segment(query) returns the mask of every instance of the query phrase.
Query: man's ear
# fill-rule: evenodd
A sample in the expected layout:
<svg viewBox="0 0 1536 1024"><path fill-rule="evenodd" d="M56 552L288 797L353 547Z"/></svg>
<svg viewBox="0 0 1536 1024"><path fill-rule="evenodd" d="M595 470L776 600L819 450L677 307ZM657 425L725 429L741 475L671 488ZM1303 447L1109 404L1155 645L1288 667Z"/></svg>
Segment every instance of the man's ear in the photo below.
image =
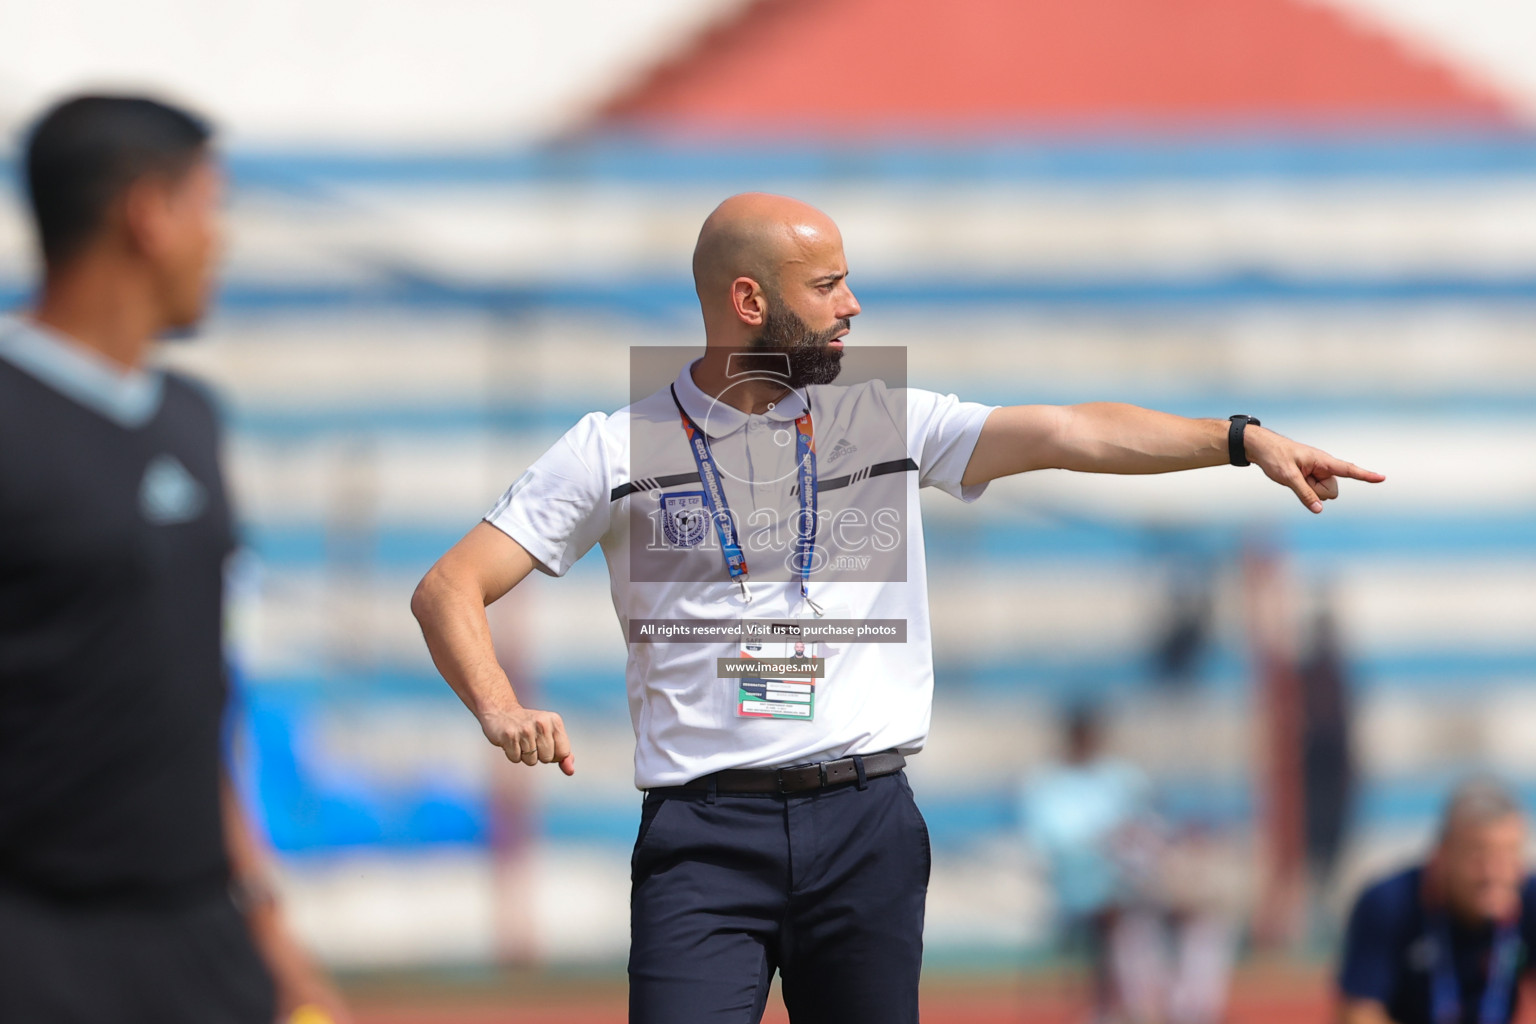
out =
<svg viewBox="0 0 1536 1024"><path fill-rule="evenodd" d="M163 247L169 228L170 198L167 182L158 176L145 176L131 183L123 192L118 201L118 215L121 219L125 244L138 254L153 256Z"/></svg>
<svg viewBox="0 0 1536 1024"><path fill-rule="evenodd" d="M754 327L760 327L764 324L768 309L766 293L756 281L748 277L739 277L732 282L731 297L734 315L744 324Z"/></svg>

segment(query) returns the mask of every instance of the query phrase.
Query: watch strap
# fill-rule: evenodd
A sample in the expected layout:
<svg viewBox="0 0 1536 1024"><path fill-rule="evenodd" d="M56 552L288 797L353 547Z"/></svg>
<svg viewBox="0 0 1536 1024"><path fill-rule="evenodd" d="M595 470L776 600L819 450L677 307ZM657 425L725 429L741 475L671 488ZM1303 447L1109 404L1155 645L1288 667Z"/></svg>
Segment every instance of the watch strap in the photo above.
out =
<svg viewBox="0 0 1536 1024"><path fill-rule="evenodd" d="M1240 467L1249 466L1250 462L1246 455L1244 432L1248 425L1261 426L1260 419L1244 414L1237 414L1229 417L1228 444L1229 461L1231 465Z"/></svg>

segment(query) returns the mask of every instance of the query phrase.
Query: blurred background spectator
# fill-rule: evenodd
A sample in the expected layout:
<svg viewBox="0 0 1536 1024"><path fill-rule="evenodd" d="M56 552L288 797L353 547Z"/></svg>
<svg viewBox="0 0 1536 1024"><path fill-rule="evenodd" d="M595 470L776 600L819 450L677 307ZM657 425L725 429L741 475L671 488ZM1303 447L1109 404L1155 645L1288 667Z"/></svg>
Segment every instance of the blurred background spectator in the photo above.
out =
<svg viewBox="0 0 1536 1024"><path fill-rule="evenodd" d="M1346 843L1356 780L1352 754L1350 677L1336 617L1324 593L1320 598L1308 630L1299 668L1302 698L1303 737L1302 741L1304 830L1310 878L1315 894L1328 894L1337 863ZM1326 919L1325 913L1314 913L1314 924Z"/></svg>
<svg viewBox="0 0 1536 1024"><path fill-rule="evenodd" d="M1133 897L1134 885L1120 847L1133 841L1132 830L1151 825L1150 785L1144 773L1131 764L1108 756L1104 748L1103 726L1095 709L1081 704L1068 713L1062 731L1063 749L1059 760L1044 766L1027 781L1021 799L1025 840L1044 861L1063 940L1086 951L1092 965L1096 1001L1105 1013L1115 1001L1111 964L1108 960L1117 915Z"/></svg>
<svg viewBox="0 0 1536 1024"><path fill-rule="evenodd" d="M1526 813L1501 783L1477 777L1459 785L1446 802L1437 841L1426 858L1370 883L1353 904L1339 969L1339 1024L1437 1024L1460 1021L1501 1024L1515 1019L1522 988L1528 992L1533 973L1527 951L1536 945L1536 885L1525 869Z"/></svg>
<svg viewBox="0 0 1536 1024"><path fill-rule="evenodd" d="M1107 753L1103 722L1095 708L1078 704L1065 718L1061 760L1042 767L1023 786L1021 808L1026 842L1045 865L1047 883L1054 898L1060 936L1069 952L1085 953L1089 968L1091 1020L1132 1024L1212 1024L1223 1019L1229 974L1238 935L1232 873L1221 847L1199 828L1181 827L1157 810L1151 783L1139 767Z"/></svg>

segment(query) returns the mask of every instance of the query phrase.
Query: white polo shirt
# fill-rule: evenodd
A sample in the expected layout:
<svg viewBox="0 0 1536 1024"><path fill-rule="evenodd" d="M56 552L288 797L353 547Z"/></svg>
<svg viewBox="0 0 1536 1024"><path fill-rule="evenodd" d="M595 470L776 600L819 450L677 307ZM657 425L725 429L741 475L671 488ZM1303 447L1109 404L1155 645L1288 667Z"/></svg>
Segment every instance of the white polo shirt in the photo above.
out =
<svg viewBox="0 0 1536 1024"><path fill-rule="evenodd" d="M805 387L760 416L743 413L700 392L686 366L674 384L611 415L592 413L582 419L512 485L484 518L522 545L550 575L561 576L595 544L601 544L609 569L613 603L628 643L627 690L636 739L636 786L642 789L680 784L721 769L793 765L891 749L913 754L924 746L930 722L933 676L925 558L917 489L929 485L971 502L986 488L960 482L990 407L913 388L892 389L879 382ZM739 641L637 642L630 629L638 620L813 620L789 557L797 546L796 423L808 396L817 454L817 570L806 583L810 599L833 619L905 620L905 643L829 642L817 646L827 675L815 685L814 717L809 721L742 717L735 679L721 678L717 660L742 654ZM716 531L693 519L703 489L674 396L707 436L750 569L750 601L729 577Z"/></svg>

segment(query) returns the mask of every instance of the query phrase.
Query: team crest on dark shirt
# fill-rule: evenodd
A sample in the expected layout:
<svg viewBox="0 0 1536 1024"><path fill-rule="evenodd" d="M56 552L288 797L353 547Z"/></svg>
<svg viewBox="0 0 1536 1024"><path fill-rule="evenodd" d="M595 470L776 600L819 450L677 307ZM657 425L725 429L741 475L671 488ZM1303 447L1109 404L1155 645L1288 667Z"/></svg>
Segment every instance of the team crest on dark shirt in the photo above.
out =
<svg viewBox="0 0 1536 1024"><path fill-rule="evenodd" d="M147 466L140 486L139 501L142 514L148 522L158 525L168 525L189 522L201 515L207 502L206 490L174 456L163 453L153 458Z"/></svg>

